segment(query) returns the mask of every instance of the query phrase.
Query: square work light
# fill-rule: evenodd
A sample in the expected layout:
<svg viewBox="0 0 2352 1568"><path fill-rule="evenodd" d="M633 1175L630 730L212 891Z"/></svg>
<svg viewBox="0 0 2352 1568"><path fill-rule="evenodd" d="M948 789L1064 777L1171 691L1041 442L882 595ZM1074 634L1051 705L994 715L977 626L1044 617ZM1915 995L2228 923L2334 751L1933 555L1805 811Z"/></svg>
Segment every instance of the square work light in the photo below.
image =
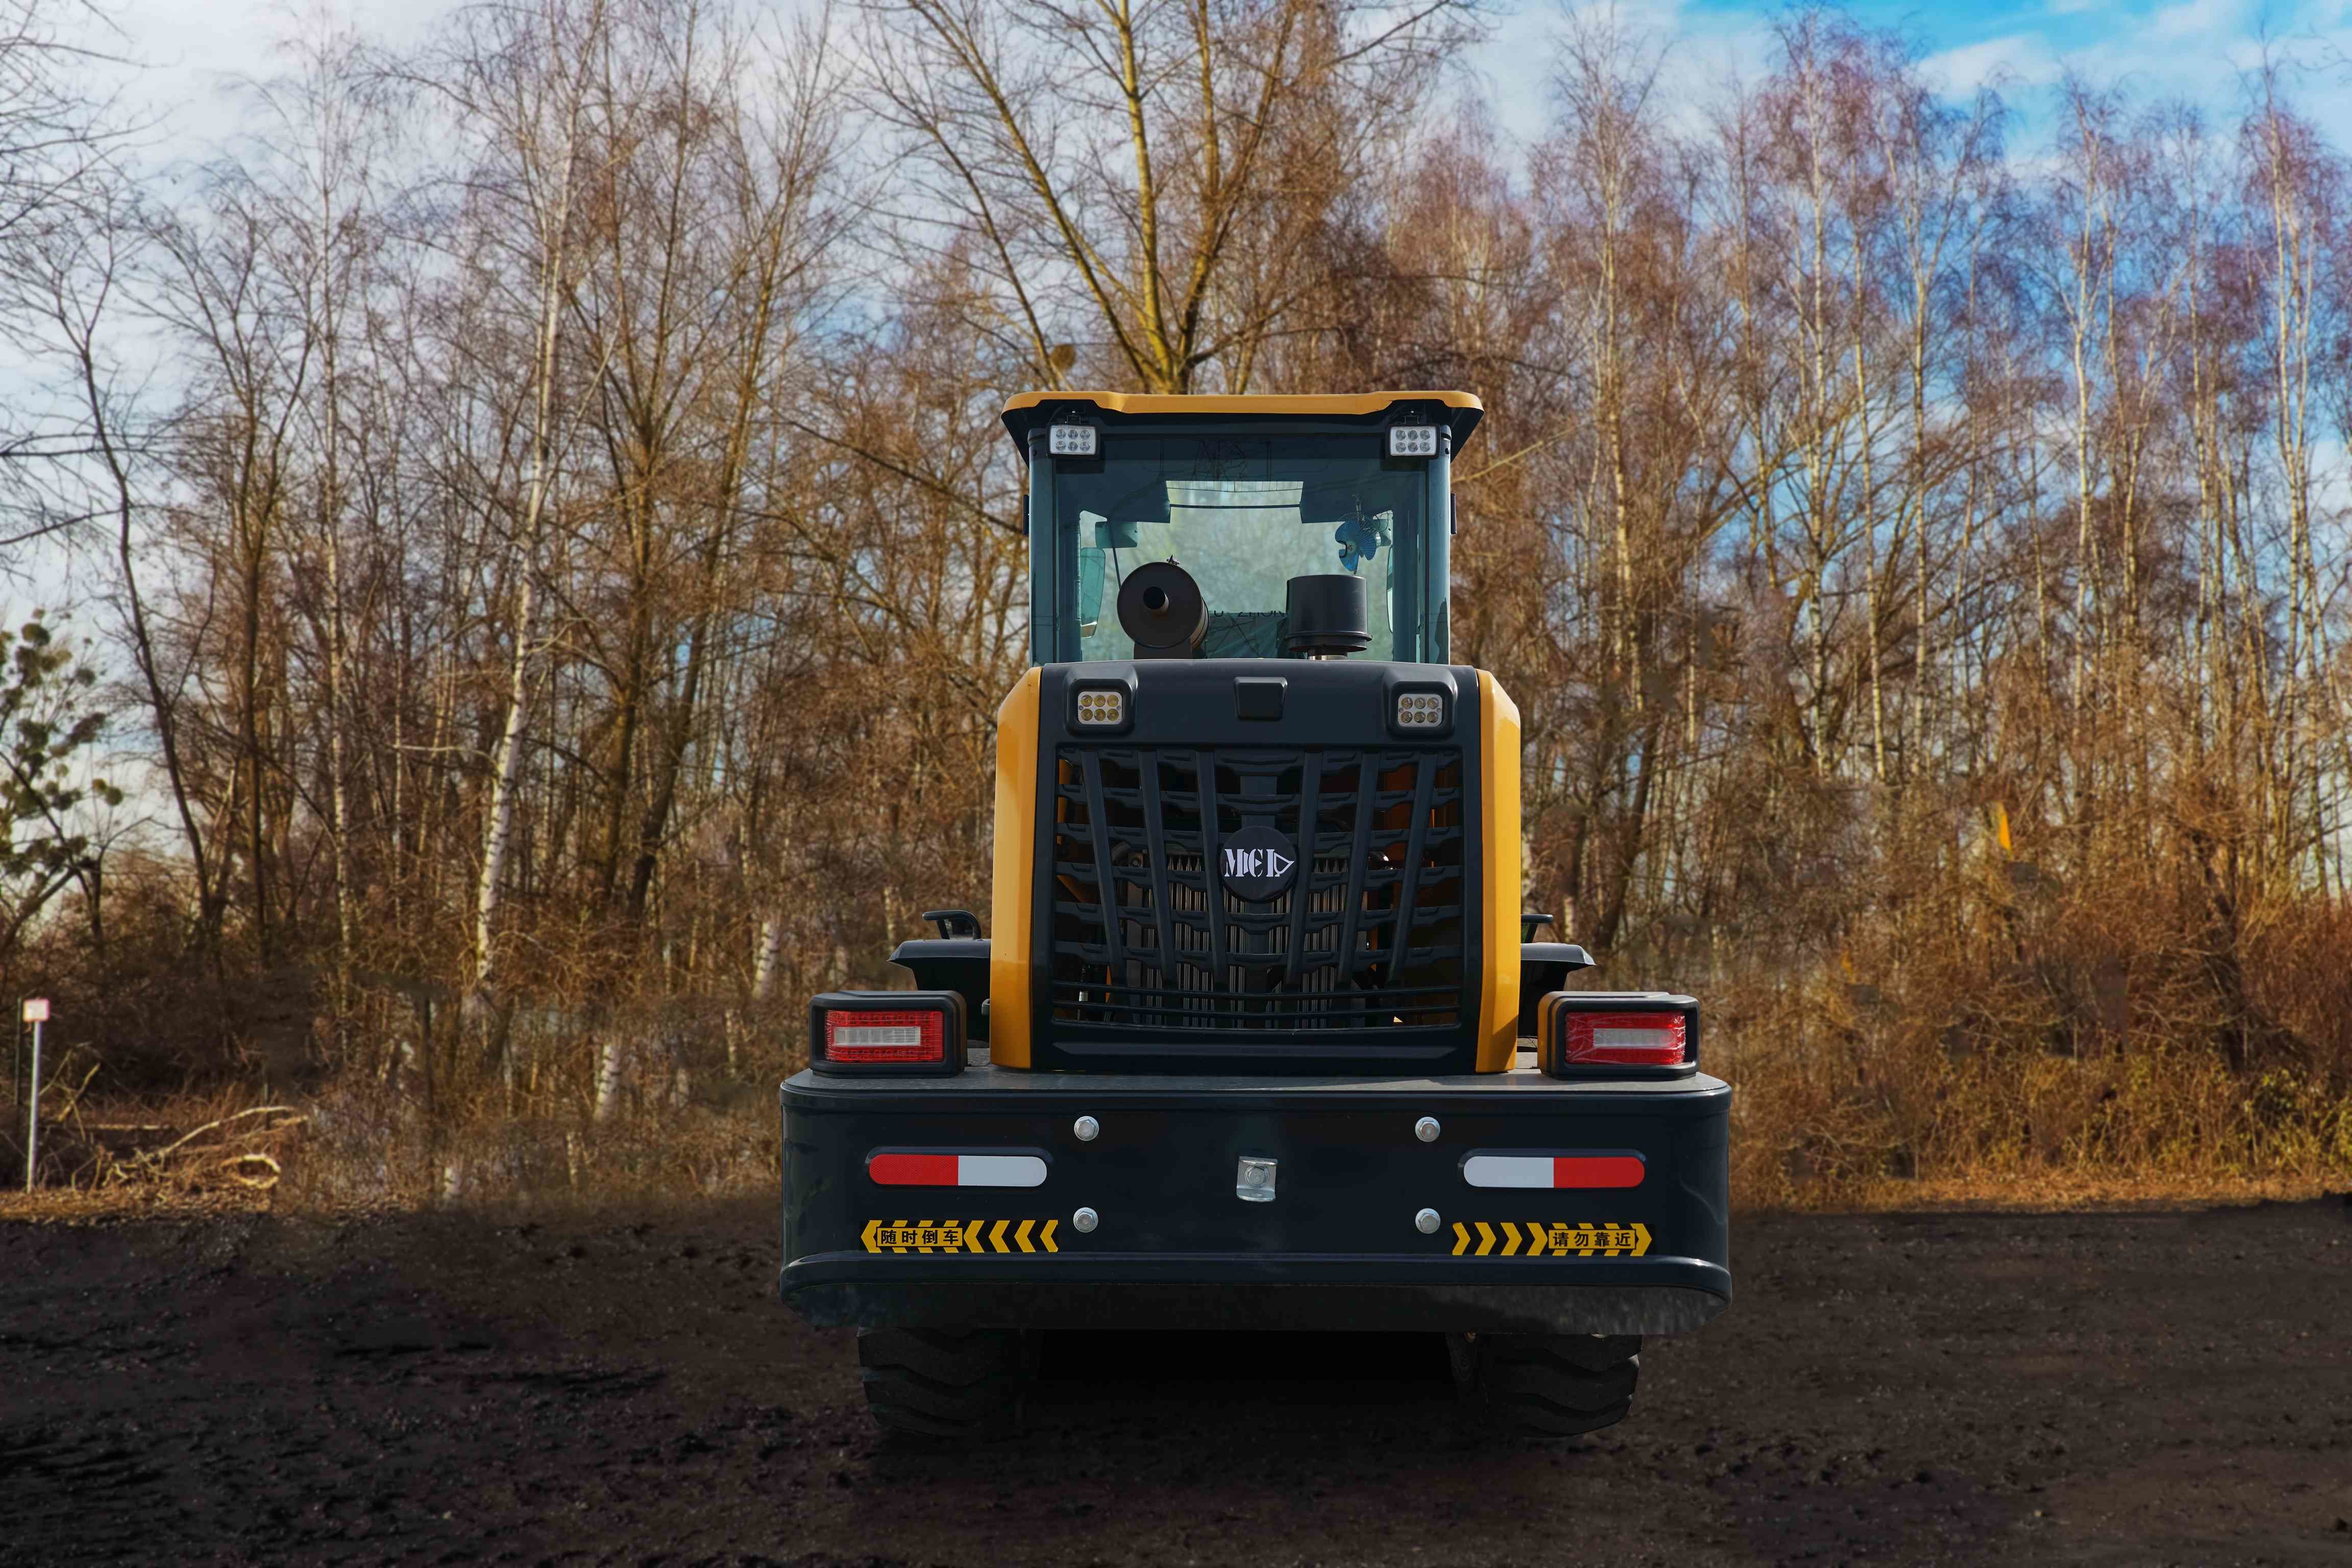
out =
<svg viewBox="0 0 2352 1568"><path fill-rule="evenodd" d="M1120 687L1091 687L1079 689L1076 697L1076 720L1079 726L1089 728L1118 728L1126 722L1126 691Z"/></svg>

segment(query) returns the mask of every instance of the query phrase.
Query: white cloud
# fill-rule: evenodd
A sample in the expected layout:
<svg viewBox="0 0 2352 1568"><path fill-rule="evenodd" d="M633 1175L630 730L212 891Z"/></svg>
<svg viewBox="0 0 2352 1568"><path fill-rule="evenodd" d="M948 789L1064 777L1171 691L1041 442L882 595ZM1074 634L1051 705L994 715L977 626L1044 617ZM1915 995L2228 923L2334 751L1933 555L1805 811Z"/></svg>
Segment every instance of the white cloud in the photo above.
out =
<svg viewBox="0 0 2352 1568"><path fill-rule="evenodd" d="M2321 68L2287 73L2285 84L2293 100L2340 148L2352 132L2352 96L2341 91L2341 72L2327 64L2352 56L2352 31L2342 5L2331 3L2257 15L2238 0L2189 0L2158 14L2146 29L2118 33L2068 57L2091 80L2125 85L2140 100L2159 97L2181 97L2230 116L2244 108L2247 76L2260 66L2265 51L2281 63Z"/></svg>
<svg viewBox="0 0 2352 1568"><path fill-rule="evenodd" d="M2147 34L2157 40L2179 41L2206 37L2235 30L2242 8L2242 0L2186 0L2158 11L2147 25Z"/></svg>
<svg viewBox="0 0 2352 1568"><path fill-rule="evenodd" d="M1762 75L1775 51L1771 9L1764 3L1747 9L1688 8L1679 0L1524 0L1500 15L1493 33L1466 63L1493 102L1500 128L1523 143L1538 140L1551 127L1557 109L1553 80L1561 46L1577 22L1614 23L1628 38L1644 47L1664 47L1652 106L1661 123L1676 132L1697 132L1724 83Z"/></svg>
<svg viewBox="0 0 2352 1568"><path fill-rule="evenodd" d="M1497 124L1507 136L1530 142L1541 135L1551 119L1550 74L1559 22L1557 13L1531 5L1503 14L1490 37L1473 52L1466 65L1493 106Z"/></svg>
<svg viewBox="0 0 2352 1568"><path fill-rule="evenodd" d="M111 45L138 64L125 83L126 98L146 120L160 120L163 152L199 153L229 139L239 130L245 106L234 89L239 81L269 79L290 67L281 47L289 38L323 25L352 28L395 46L411 45L454 5L444 0L341 0L340 4L296 5L282 0L220 3L216 0L122 0L108 11L122 33Z"/></svg>
<svg viewBox="0 0 2352 1568"><path fill-rule="evenodd" d="M2344 0L2189 0L2136 15L2121 7L2101 7L2095 16L2084 17L2085 0L2043 0L2044 29L2024 28L1932 54L1922 62L1924 71L1948 93L1961 95L1985 85L2005 86L2012 107L2022 114L2011 153L2026 153L2036 141L2046 90L2071 69L2095 86L2117 88L2137 106L2174 98L2200 105L2225 125L2245 108L2247 79L2264 57L2313 68L2288 72L2287 87L2296 105L2338 147L2352 145L2352 93L2344 92L2340 62L2352 57L2352 5Z"/></svg>
<svg viewBox="0 0 2352 1568"><path fill-rule="evenodd" d="M1921 73L1949 94L1967 94L1987 86L2042 86L2059 79L2063 63L2048 40L2038 33L2021 32L1933 54L1921 62Z"/></svg>

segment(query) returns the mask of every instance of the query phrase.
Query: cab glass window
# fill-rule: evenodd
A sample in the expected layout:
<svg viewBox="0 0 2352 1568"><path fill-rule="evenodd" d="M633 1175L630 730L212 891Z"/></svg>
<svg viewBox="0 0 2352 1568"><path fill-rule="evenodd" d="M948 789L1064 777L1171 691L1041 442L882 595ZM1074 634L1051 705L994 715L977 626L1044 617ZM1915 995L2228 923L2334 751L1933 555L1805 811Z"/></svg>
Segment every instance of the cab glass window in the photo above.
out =
<svg viewBox="0 0 2352 1568"><path fill-rule="evenodd" d="M1173 561L1198 581L1209 613L1201 658L1283 658L1286 584L1291 576L1347 572L1365 580L1374 658L1415 660L1422 642L1418 588L1428 479L1425 463L1387 459L1380 434L1162 435L1104 432L1096 459L1055 458L1053 476L1060 610L1056 658L1093 660L1130 658L1134 647L1118 623L1118 595L1125 576L1148 561Z"/></svg>

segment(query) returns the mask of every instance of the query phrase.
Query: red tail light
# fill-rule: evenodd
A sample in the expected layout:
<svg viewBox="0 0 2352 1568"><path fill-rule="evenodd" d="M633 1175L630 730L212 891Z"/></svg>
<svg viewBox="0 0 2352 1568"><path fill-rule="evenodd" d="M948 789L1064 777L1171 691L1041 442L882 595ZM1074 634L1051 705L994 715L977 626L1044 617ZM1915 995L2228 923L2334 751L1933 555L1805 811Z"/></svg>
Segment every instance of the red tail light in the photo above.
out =
<svg viewBox="0 0 2352 1568"><path fill-rule="evenodd" d="M1685 1060L1687 1042L1685 1020L1678 1012L1627 1012L1623 1013L1571 1013L1564 1020L1563 1057L1570 1064L1666 1067L1679 1066Z"/></svg>
<svg viewBox="0 0 2352 1568"><path fill-rule="evenodd" d="M938 1062L945 1059L943 1018L940 1011L833 1011L824 1015L825 1057L835 1062L868 1063L904 1063Z"/></svg>
<svg viewBox="0 0 2352 1568"><path fill-rule="evenodd" d="M1553 1077L1570 1078L1612 1071L1643 1076L1682 1076L1696 1070L1699 1058L1699 1008L1694 998L1659 993L1586 993L1550 992L1538 1003L1537 1029L1540 1070Z"/></svg>
<svg viewBox="0 0 2352 1568"><path fill-rule="evenodd" d="M844 992L821 994L812 1000L810 1016L811 1068L819 1073L948 1075L961 1072L964 1066L965 1031L962 997L954 992L920 991L917 992Z"/></svg>

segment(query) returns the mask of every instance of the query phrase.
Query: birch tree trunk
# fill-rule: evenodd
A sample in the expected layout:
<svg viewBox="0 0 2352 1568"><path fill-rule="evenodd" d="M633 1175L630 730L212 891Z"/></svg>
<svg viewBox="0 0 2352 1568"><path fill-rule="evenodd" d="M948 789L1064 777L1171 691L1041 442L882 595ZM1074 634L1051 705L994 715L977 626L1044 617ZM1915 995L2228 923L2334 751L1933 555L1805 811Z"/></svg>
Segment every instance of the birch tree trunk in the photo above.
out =
<svg viewBox="0 0 2352 1568"><path fill-rule="evenodd" d="M528 466L512 554L515 584L503 726L493 752L472 933L472 970L465 1004L470 1026L483 1029L499 1009L498 922L511 839L531 694L540 552L555 482L558 408L556 378L567 317L564 299L572 209L579 176L581 127L587 105L591 54L602 44L605 20L602 4L592 5L566 35L570 13L552 0L544 0L535 21L544 26L543 80L519 85L509 131L535 226L538 295ZM558 93L553 142L542 142L546 105L531 94ZM511 1088L513 1058L500 1049Z"/></svg>

